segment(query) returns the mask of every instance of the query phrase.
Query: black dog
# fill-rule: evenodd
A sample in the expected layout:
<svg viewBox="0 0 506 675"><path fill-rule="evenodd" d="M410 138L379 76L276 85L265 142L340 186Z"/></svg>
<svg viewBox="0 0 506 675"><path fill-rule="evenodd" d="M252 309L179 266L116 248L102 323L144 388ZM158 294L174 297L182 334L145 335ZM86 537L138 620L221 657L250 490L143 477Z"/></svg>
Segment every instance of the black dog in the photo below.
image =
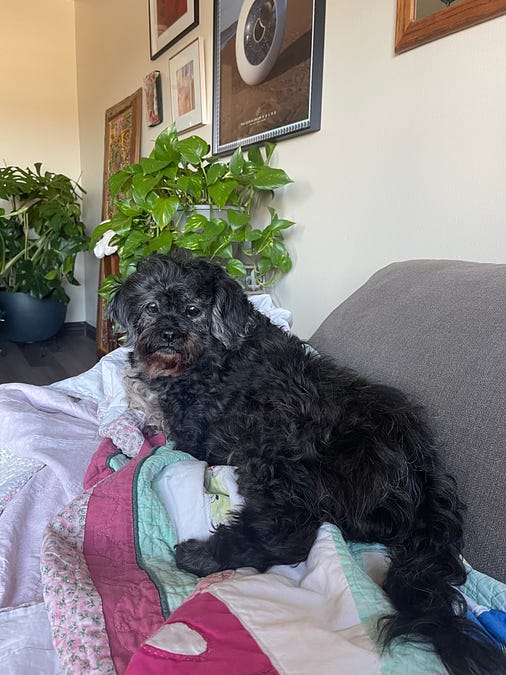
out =
<svg viewBox="0 0 506 675"><path fill-rule="evenodd" d="M176 547L177 566L201 576L223 569L251 566L263 571L275 564L293 564L305 559L324 520L336 524L348 540L383 543L390 547L391 564L383 586L397 613L383 619L381 634L385 646L397 637L432 644L452 674L506 672L502 655L465 617L465 604L456 587L467 578L460 556L462 545L462 511L453 479L442 471L437 446L421 411L398 390L367 381L313 352L298 339L283 332L253 308L240 287L218 265L180 255L156 255L141 262L137 271L127 279L109 306L109 313L127 332L129 343L135 347L130 360L142 379L158 396L159 403L177 447L211 464L237 465L238 485L246 504L228 525L220 525L207 541L187 540Z"/></svg>

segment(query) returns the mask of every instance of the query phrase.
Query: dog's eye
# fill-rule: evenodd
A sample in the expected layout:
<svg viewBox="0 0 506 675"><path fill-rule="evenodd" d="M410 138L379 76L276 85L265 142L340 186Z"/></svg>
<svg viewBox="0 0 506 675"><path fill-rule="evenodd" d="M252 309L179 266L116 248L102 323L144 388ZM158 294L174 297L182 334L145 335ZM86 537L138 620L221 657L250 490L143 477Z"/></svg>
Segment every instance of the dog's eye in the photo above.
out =
<svg viewBox="0 0 506 675"><path fill-rule="evenodd" d="M155 302L151 302L146 305L146 311L150 314L156 314L158 311L158 304Z"/></svg>
<svg viewBox="0 0 506 675"><path fill-rule="evenodd" d="M199 315L200 314L200 310L197 306L193 305L188 305L185 310L186 315L189 317L195 317Z"/></svg>

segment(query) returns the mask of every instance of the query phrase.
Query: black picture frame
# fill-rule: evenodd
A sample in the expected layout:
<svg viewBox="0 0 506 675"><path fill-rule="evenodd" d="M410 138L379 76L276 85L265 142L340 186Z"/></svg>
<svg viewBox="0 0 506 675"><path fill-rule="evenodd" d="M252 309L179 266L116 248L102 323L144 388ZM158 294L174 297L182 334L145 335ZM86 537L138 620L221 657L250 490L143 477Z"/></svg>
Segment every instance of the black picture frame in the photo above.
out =
<svg viewBox="0 0 506 675"><path fill-rule="evenodd" d="M265 16L265 3L260 0L214 0L212 137L214 155L229 154L237 148L320 130L325 24L325 0L271 0L271 16ZM238 41L238 30L244 39Z"/></svg>
<svg viewBox="0 0 506 675"><path fill-rule="evenodd" d="M148 0L149 29L150 45L150 57L153 61L199 24L199 0L187 0L181 3L181 9L178 10L178 0ZM164 21L163 14L166 9L167 16ZM170 15L170 11L174 11L174 16Z"/></svg>

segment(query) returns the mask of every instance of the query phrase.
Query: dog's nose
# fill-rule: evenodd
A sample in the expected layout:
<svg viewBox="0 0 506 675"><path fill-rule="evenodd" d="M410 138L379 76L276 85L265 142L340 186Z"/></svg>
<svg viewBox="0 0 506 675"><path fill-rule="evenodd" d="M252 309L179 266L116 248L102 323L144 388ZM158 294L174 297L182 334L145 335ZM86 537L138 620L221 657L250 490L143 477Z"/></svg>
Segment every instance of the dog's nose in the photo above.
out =
<svg viewBox="0 0 506 675"><path fill-rule="evenodd" d="M162 333L162 335L163 339L167 341L169 343L173 340L175 335L174 331L169 329L165 329Z"/></svg>

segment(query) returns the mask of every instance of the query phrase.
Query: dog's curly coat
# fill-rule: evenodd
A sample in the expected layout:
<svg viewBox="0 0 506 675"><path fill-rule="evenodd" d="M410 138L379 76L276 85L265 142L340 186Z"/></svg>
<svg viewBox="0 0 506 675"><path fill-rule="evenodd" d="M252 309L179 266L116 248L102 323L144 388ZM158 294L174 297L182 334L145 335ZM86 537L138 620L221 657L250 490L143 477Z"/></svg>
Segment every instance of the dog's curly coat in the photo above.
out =
<svg viewBox="0 0 506 675"><path fill-rule="evenodd" d="M306 559L322 521L336 524L348 540L385 543L390 548L391 564L383 585L397 613L382 620L381 635L385 646L397 637L432 644L451 674L503 672L504 662L500 652L465 618L465 603L455 587L463 583L466 575L460 556L462 545L462 510L453 479L443 472L436 443L420 409L414 405L398 390L362 379L350 371L339 369L332 360L313 352L296 337L287 335L254 309L241 289L219 266L179 254L153 256L139 263L138 271L126 279L107 311L127 332L129 343L134 346L130 361L141 379L155 392L177 447L211 464L236 464L239 487L246 504L228 525L220 525L207 541L187 540L176 547L177 566L201 576L223 569L252 566L263 572L274 564L295 563Z"/></svg>

